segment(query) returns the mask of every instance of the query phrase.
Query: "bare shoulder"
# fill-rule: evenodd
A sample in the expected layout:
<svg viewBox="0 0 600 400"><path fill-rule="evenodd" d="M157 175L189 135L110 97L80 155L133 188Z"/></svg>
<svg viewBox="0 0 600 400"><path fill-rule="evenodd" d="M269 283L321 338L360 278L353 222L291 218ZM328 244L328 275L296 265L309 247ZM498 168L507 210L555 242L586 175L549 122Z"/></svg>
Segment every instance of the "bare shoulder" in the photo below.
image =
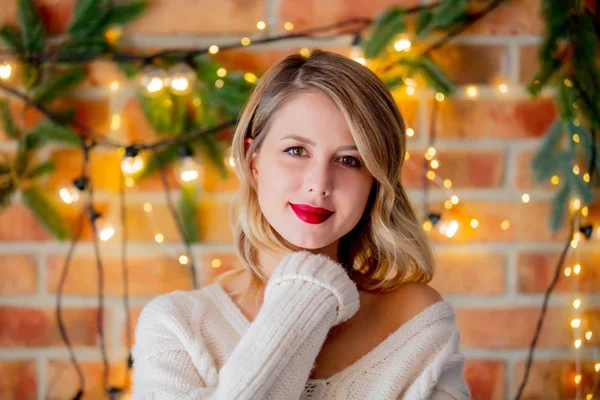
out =
<svg viewBox="0 0 600 400"><path fill-rule="evenodd" d="M382 295L379 302L380 314L386 321L385 325L390 329L395 330L421 312L430 306L444 300L442 296L433 288L427 284L411 282L403 284L398 288Z"/></svg>

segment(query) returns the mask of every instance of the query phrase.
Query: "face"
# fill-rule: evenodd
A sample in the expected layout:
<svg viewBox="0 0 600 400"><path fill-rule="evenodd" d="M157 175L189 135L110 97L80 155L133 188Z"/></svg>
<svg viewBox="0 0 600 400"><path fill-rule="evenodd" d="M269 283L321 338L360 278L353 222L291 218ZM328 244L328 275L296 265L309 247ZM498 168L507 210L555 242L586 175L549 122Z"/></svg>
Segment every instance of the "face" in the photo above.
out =
<svg viewBox="0 0 600 400"><path fill-rule="evenodd" d="M275 230L293 245L310 251L324 253L337 260L337 250L340 239L354 228L363 214L373 182L373 177L364 165L363 159L357 150L346 120L333 101L321 93L302 93L294 97L276 112L259 152L253 155L252 171L258 186L258 198L261 209L266 219ZM326 220L312 213L302 213L302 205L322 208L332 212ZM253 139L246 139L247 146Z"/></svg>

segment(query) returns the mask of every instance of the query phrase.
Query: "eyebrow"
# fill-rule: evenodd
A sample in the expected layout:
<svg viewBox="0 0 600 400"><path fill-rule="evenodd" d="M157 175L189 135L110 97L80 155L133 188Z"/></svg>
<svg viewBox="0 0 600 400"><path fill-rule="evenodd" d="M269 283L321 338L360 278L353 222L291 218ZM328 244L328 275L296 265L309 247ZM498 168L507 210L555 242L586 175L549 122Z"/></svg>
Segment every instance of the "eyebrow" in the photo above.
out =
<svg viewBox="0 0 600 400"><path fill-rule="evenodd" d="M293 139L297 140L301 142L307 143L313 146L317 146L316 142L310 139L306 138L302 136L291 134L293 135L288 135L281 138L280 140L289 139ZM358 151L357 147L354 145L349 145L345 146L342 146L338 147L338 150L354 150Z"/></svg>

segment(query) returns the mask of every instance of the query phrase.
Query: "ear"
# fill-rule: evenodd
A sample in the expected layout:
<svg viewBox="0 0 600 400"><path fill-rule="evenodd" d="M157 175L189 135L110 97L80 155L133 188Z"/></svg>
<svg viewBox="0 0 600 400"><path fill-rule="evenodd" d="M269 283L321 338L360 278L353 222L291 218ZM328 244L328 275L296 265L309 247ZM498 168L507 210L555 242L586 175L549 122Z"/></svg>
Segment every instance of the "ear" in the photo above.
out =
<svg viewBox="0 0 600 400"><path fill-rule="evenodd" d="M251 163L250 165L255 181L258 182L258 170L256 167L256 162L257 154L255 151L252 155ZM246 138L244 144L245 150L246 152L248 148L254 139L252 138Z"/></svg>

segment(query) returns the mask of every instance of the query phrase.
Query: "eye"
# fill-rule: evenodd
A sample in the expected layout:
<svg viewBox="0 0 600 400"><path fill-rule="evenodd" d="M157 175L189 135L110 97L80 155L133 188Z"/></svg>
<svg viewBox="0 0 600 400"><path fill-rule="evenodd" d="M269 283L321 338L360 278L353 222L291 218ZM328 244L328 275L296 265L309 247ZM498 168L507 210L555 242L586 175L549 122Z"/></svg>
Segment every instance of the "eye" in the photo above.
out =
<svg viewBox="0 0 600 400"><path fill-rule="evenodd" d="M347 159L345 160L350 160L350 162L354 162L354 164L343 162L341 162L345 165L353 167L361 167L361 163L360 162L357 158L349 156L342 156L341 158L342 160Z"/></svg>
<svg viewBox="0 0 600 400"><path fill-rule="evenodd" d="M288 153L292 155L295 156L299 156L302 154L290 153L289 153L291 149L292 151L296 150L300 150L301 151L306 150L303 147L299 146L292 146L294 147L290 147L285 150L284 149L284 153Z"/></svg>

